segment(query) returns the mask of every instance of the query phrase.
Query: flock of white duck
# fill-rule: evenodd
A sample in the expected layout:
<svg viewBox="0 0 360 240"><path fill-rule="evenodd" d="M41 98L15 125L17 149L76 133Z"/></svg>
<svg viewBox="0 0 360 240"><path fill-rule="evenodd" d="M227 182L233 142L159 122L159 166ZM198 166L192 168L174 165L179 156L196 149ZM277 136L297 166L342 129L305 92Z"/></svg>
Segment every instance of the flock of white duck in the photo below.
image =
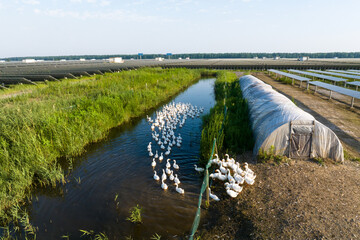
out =
<svg viewBox="0 0 360 240"><path fill-rule="evenodd" d="M147 115L147 120L151 125L152 137L155 142L154 147L151 141L147 147L150 157L152 157L152 161L151 165L154 170L153 178L157 181L162 181L161 188L167 191L168 185L164 182L168 179L173 182L176 191L181 194L185 193L184 189L179 187L180 181L177 174L173 171L178 171L180 168L176 161L169 158L167 158L165 168L162 168L161 179L156 172L155 167L160 165L164 159L164 155L169 156L173 148L176 147L180 148L182 143L182 138L180 132L176 137L175 131L177 127L182 128L188 118L192 118L199 117L204 110L203 108L199 108L188 103L174 103L174 102L164 106L162 111L156 112L156 117L153 119ZM155 150L155 155L152 149L156 147L156 143L160 148L160 150Z"/></svg>
<svg viewBox="0 0 360 240"><path fill-rule="evenodd" d="M181 194L185 193L184 189L179 187L180 181L177 174L173 171L178 171L180 168L176 161L169 158L167 158L165 168L162 168L162 174L160 178L155 169L157 165L160 166L165 156L169 155L174 147L180 148L182 143L182 138L180 133L176 136L175 131L177 127L182 128L188 118L192 118L199 117L204 110L203 108L199 108L188 103L175 103L173 102L163 107L162 111L156 112L156 117L153 119L147 115L147 120L151 126L152 137L155 142L154 147L151 141L147 147L149 154L152 159L151 166L153 167L154 173L153 178L157 181L161 181L161 188L167 191L168 187L165 181L168 179L173 182L176 191ZM217 154L214 154L215 158L211 160L211 164L219 167L209 176L214 180L226 181L224 185L227 193L230 197L235 198L242 191L244 182L250 185L254 184L256 176L253 171L249 168L247 163L244 164L244 169L242 169L239 162L237 162L227 154L225 154L226 159L220 160ZM209 187L210 198L216 201L220 200L213 192L212 194ZM197 172L204 172L204 168L198 167L194 165ZM157 143L161 150L155 150L155 155L153 152L153 147L155 148Z"/></svg>
<svg viewBox="0 0 360 240"><path fill-rule="evenodd" d="M254 184L256 176L253 171L249 168L248 163L245 162L244 169L242 169L239 162L237 162L232 158L230 158L228 154L225 154L226 159L220 160L217 154L214 154L215 158L211 160L211 164L219 167L214 171L216 172L209 175L214 180L216 179L221 181L225 181L224 187L225 185L226 192L229 196L233 198L237 197L239 193L243 190L243 184L246 183L250 185ZM218 202L220 200L216 195L211 193L210 189L209 187L210 197ZM200 169L200 171L204 171L204 169Z"/></svg>

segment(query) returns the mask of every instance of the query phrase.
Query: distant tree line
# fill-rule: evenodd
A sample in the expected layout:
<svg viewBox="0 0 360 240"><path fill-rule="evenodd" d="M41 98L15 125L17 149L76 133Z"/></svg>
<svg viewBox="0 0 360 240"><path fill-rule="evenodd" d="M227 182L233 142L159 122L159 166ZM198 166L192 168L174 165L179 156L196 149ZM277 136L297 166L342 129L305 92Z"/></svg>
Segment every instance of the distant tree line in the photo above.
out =
<svg viewBox="0 0 360 240"><path fill-rule="evenodd" d="M265 57L268 58L272 58L277 56L281 58L298 58L303 56L307 56L311 58L360 58L360 52L328 52L326 53L199 53L179 54L175 54L168 56L165 54L145 54L141 56L141 59L153 59L157 57L161 57L175 59L182 58L184 59L188 57L192 59L203 59L226 58L261 58ZM115 55L80 55L58 56L44 56L40 57L36 56L32 57L16 57L4 58L1 60L10 61L20 61L27 58L32 58L38 60L59 60L63 59L68 60L79 60L81 57L87 60L94 59L98 60L111 58L112 57L121 57L124 59L140 59L140 56L137 54L127 55L117 54Z"/></svg>

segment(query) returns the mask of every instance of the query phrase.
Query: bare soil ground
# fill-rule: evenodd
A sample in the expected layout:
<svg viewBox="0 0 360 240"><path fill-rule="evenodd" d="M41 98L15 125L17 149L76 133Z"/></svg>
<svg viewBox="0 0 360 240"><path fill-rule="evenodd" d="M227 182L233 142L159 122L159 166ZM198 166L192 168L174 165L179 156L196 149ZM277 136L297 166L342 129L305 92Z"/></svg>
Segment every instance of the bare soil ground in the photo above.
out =
<svg viewBox="0 0 360 240"><path fill-rule="evenodd" d="M294 160L288 159L278 164L272 162L258 163L253 162L251 152L236 157L238 162L252 162L250 167L254 170L257 176L255 184L251 186L246 186L240 195L234 199L227 196L222 183L216 181L213 186L213 190L222 200L218 202L212 202L199 227L198 235L203 239L360 239L360 162L345 160L344 164L336 164L329 160L323 164L310 160ZM311 114L319 121L331 128L338 136L343 143L346 150L359 157L360 147L359 141L360 133L360 121L359 108L350 109L348 101L336 100L328 100L321 92L316 94L309 93L295 86L286 85L276 81L260 72L256 76L287 96L294 99L298 106Z"/></svg>

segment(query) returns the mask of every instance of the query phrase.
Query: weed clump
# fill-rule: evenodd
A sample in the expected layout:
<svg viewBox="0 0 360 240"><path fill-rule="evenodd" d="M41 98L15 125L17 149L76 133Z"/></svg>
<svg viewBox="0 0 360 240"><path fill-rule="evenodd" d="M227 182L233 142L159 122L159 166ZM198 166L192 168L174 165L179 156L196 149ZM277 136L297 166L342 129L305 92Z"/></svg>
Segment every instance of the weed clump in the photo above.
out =
<svg viewBox="0 0 360 240"><path fill-rule="evenodd" d="M134 223L142 223L142 218L141 214L142 212L142 208L137 204L137 205L133 207L129 210L130 216L125 219Z"/></svg>
<svg viewBox="0 0 360 240"><path fill-rule="evenodd" d="M272 162L276 164L279 164L283 162L288 162L289 160L290 159L285 156L277 155L275 152L275 147L273 146L272 145L268 151L261 149L260 149L258 154L257 157L258 162L263 163L270 163Z"/></svg>

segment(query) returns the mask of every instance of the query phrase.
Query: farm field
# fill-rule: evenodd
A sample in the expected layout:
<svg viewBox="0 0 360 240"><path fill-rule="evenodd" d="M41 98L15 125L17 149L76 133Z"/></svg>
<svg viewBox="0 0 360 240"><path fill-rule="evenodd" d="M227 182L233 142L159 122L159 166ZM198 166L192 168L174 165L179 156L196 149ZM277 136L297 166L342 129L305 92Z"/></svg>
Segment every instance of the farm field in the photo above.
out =
<svg viewBox="0 0 360 240"><path fill-rule="evenodd" d="M60 166L66 170L63 176L60 168L52 168L45 176L53 176L57 179L46 178L28 188L36 191L26 195L33 202L20 202L5 214L17 214L19 223L28 229L39 228L34 235L29 231L27 236L36 236L43 238L54 238L64 235L71 239L81 237L80 229L96 233L105 232L112 240L122 236L132 236L139 239L158 233L165 238L186 239L195 213L195 204L202 177L194 172L193 166L203 154L202 161L208 157L212 139L221 127L224 97L227 96L228 116L225 121L223 141L218 147L222 157L225 152L237 153L236 160L242 164L248 162L257 175L254 186L245 186L243 191L236 199L230 199L220 184L214 183L211 187L223 201L217 202L212 201L209 208L203 214L197 235L204 239L219 239L316 238L356 238L359 233L356 213L360 211L359 192L359 162L349 160L360 157L359 133L360 125L359 119L360 109L357 101L350 110L347 97L335 95L329 101L326 91L319 91L315 94L304 89L277 81L260 70L251 73L292 100L301 108L334 131L343 143L346 151L345 164L338 165L326 160L297 160L283 159L279 162L271 160L256 162L249 151L252 147L251 136L248 126L246 103L241 98L238 79L245 72L219 72L203 70L169 69L149 68L55 82L40 83L36 86L19 86L3 91L0 97L5 106L10 107L20 101L32 100L26 106L30 107L38 101L52 102L49 112L53 109L55 97L66 93L67 99L72 99L72 94L79 94L78 87L91 90L93 94L112 96L117 88L118 78L123 78L126 83L121 89L128 88L127 94L133 94L131 86L139 92L150 90L161 96L155 103L145 107L138 111L135 106L128 102L127 123L105 135L101 134L96 139L107 138L85 148L86 154L70 145L65 159L59 158ZM200 118L181 130L186 143L183 150L175 151L172 158L183 164L178 176L184 179L183 183L186 193L184 197L179 197L172 187L164 193L152 178L150 162L144 164L147 153L145 149L150 137L150 125L146 123L144 113L154 118L161 109L154 112L153 106L158 106L168 101L187 102L205 107L205 113L212 113L203 119L211 125L206 126L208 139L201 137L201 154L200 147ZM144 207L144 224L135 225L125 220L129 210L137 202ZM184 88L176 85L170 96L176 96L171 100L157 91L173 84L172 78L193 86L181 94L175 95ZM195 83L200 77L213 76L217 73L217 80L209 79ZM110 84L112 93L103 93L105 84ZM23 212L20 206L26 203L30 213ZM54 99L43 96L38 92L54 94ZM178 222L186 222L181 228L173 226ZM214 97L217 102L214 111L209 109L214 103ZM80 206L82 196L89 200ZM132 165L128 165L121 157L125 157ZM139 86L150 79L149 85ZM91 219L87 219L85 212L91 215ZM0 233L6 235L11 228ZM240 122L237 113L244 117ZM138 87L133 79L141 82ZM65 224L67 218L75 218ZM56 184L58 180L63 181L62 185ZM9 221L10 215L2 220ZM23 224L24 218L30 225ZM122 168L122 172L118 173L117 168ZM96 89L99 81L103 83ZM145 186L146 190L137 191ZM65 117L71 120L73 116ZM133 119L131 111L135 114Z"/></svg>
<svg viewBox="0 0 360 240"><path fill-rule="evenodd" d="M229 199L211 204L206 216L200 224L199 235L203 239L321 239L356 239L360 234L359 226L360 198L360 180L359 176L360 168L359 160L353 161L348 156L343 164L335 164L330 161L320 162L309 160L299 160L283 159L279 162L272 160L262 162L253 160L251 151L238 155L236 160L240 162L246 161L254 163L250 166L257 174L257 180L256 187L245 188L237 199ZM346 152L359 159L360 154L359 131L360 127L359 108L350 109L348 104L334 100L327 100L327 95L323 96L321 92L316 94L308 93L303 89L276 81L268 76L265 72L258 72L252 74L293 100L297 105L333 130L338 136L344 145ZM214 189L223 187L215 184ZM225 196L220 194L220 198Z"/></svg>
<svg viewBox="0 0 360 240"><path fill-rule="evenodd" d="M184 68L232 69L263 70L274 68L272 69L310 69L360 69L360 59L311 59L308 61L299 61L296 59L280 59L276 60L268 58L266 59L174 59L164 59L163 61L147 60L125 60L124 63L110 63L104 60L88 61L66 61L68 62L53 61L30 63L14 62L0 63L0 88L4 83L4 86L18 83L31 84L35 84L39 81L56 81L63 78L74 78L82 76L90 76L94 74L103 74L107 72L115 72L125 70L137 69L143 67Z"/></svg>

